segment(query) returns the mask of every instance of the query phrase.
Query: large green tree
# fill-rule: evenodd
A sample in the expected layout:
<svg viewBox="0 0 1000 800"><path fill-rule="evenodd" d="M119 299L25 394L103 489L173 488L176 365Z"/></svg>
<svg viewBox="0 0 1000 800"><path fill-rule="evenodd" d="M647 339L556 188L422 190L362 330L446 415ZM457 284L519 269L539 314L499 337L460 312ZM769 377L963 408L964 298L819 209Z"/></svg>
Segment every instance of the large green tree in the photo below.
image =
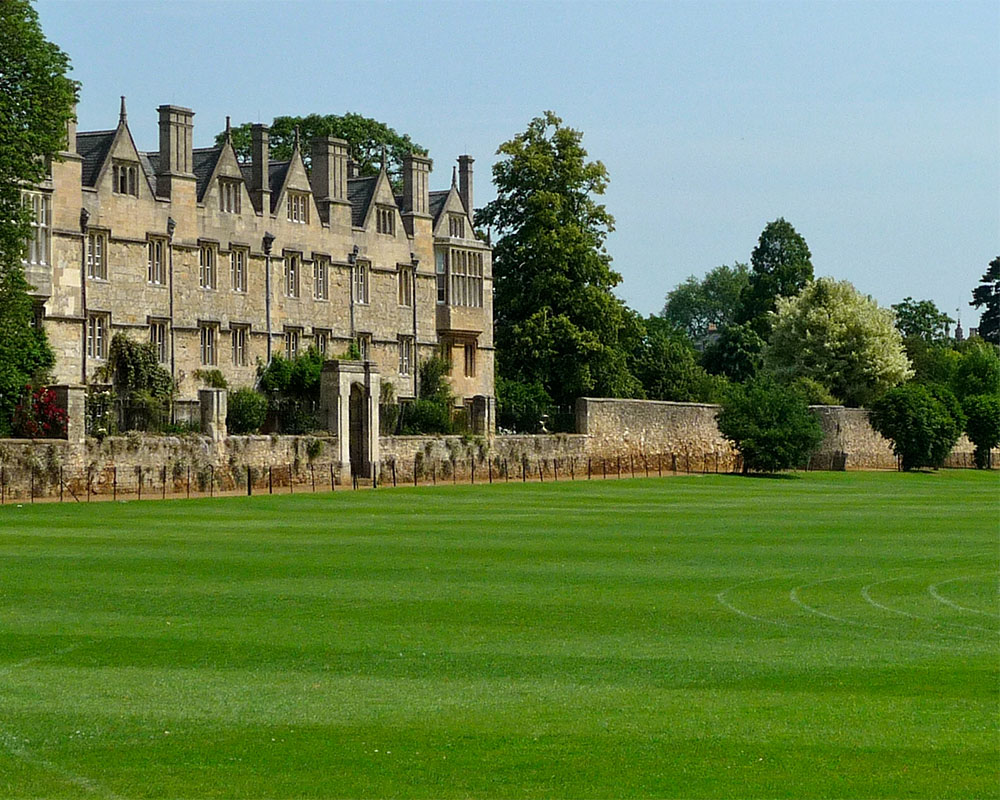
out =
<svg viewBox="0 0 1000 800"><path fill-rule="evenodd" d="M65 146L66 123L72 117L77 87L66 75L69 68L68 56L43 36L35 10L27 0L5 0L0 5L0 436L8 432L14 407L24 392L24 386L55 363L43 330L33 327L33 305L21 265L26 243L32 232L32 210L23 203L23 188L38 184L46 177L51 159Z"/></svg>
<svg viewBox="0 0 1000 800"><path fill-rule="evenodd" d="M952 407L954 398L941 395L935 388L913 383L909 383L888 391L872 405L870 419L873 428L891 442L904 470L926 467L938 468L951 451L961 434L963 420L956 419Z"/></svg>
<svg viewBox="0 0 1000 800"><path fill-rule="evenodd" d="M821 278L809 284L797 297L779 298L770 341L764 351L765 368L786 382L802 377L817 381L847 405L863 406L912 374L891 310L880 308L872 298L861 294L848 282Z"/></svg>
<svg viewBox="0 0 1000 800"><path fill-rule="evenodd" d="M381 166L382 153L385 149L388 172L396 181L401 180L402 159L411 153L425 154L426 150L411 140L409 135L400 133L383 122L351 112L342 115L330 114L311 114L304 116L278 116L273 119L269 133L269 156L276 160L288 160L292 155L296 134L298 130L304 158L309 161L309 141L318 136L332 136L347 140L351 158L356 162L361 176L377 174ZM251 155L251 123L247 122L232 128L231 132L234 149L241 160L249 160ZM226 135L224 130L217 135L216 143L221 145Z"/></svg>
<svg viewBox="0 0 1000 800"><path fill-rule="evenodd" d="M948 337L949 326L956 321L943 312L930 300L915 301L912 297L906 297L902 302L890 306L895 314L895 325L905 339L918 338L928 343L945 341Z"/></svg>
<svg viewBox="0 0 1000 800"><path fill-rule="evenodd" d="M803 237L782 217L765 226L751 255L751 270L747 287L743 293L738 321L750 324L759 335L766 339L769 333L771 320L769 313L775 311L778 299L797 295L813 277L813 268L810 251Z"/></svg>
<svg viewBox="0 0 1000 800"><path fill-rule="evenodd" d="M476 213L479 224L491 226L496 237L493 254L495 327L498 371L503 378L541 387L557 404L567 405L580 395L641 396L642 387L627 369L627 354L641 333L634 316L610 290L622 279L612 268L604 243L615 221L596 197L604 193L609 178L602 162L588 161L580 132L568 127L551 111L532 120L525 131L500 146L492 174L498 197Z"/></svg>
<svg viewBox="0 0 1000 800"><path fill-rule="evenodd" d="M985 307L980 319L979 334L985 340L994 344L1000 344L1000 255L990 262L987 270L982 276L980 285L973 289L973 299L969 304L977 308Z"/></svg>
<svg viewBox="0 0 1000 800"><path fill-rule="evenodd" d="M684 332L662 317L651 316L641 321L642 332L629 357L629 369L642 384L647 399L687 402L715 402L721 399L727 381L708 374L698 362L697 354L690 339Z"/></svg>
<svg viewBox="0 0 1000 800"><path fill-rule="evenodd" d="M713 324L718 331L734 322L740 308L741 296L749 282L749 266L737 262L733 266L721 265L711 270L701 279L691 276L668 293L661 316L685 331L693 339L697 340L705 336Z"/></svg>

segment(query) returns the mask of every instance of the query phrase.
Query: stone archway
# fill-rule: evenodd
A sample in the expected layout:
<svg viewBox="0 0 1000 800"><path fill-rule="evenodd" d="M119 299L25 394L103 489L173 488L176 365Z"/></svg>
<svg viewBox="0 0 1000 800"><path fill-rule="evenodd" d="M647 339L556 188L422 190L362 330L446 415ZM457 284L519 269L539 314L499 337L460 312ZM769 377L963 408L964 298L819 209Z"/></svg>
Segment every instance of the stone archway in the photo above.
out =
<svg viewBox="0 0 1000 800"><path fill-rule="evenodd" d="M320 419L325 417L327 429L337 436L337 447L342 474L373 478L377 473L380 458L379 443L379 413L380 375L376 366L368 361L331 360L324 363L321 377L320 396Z"/></svg>

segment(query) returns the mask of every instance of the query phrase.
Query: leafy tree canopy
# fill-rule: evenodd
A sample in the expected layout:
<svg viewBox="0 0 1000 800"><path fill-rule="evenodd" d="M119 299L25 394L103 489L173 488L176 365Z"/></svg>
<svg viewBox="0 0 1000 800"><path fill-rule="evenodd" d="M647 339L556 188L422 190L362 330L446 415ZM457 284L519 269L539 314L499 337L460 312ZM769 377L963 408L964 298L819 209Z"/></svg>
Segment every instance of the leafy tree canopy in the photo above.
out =
<svg viewBox="0 0 1000 800"><path fill-rule="evenodd" d="M990 262L987 270L982 276L980 285L973 289L973 299L969 304L976 308L984 307L980 320L979 335L985 340L994 344L1000 344L1000 255Z"/></svg>
<svg viewBox="0 0 1000 800"><path fill-rule="evenodd" d="M48 174L48 163L65 145L66 123L72 116L78 86L66 76L70 64L66 55L43 36L34 7L26 0L6 0L0 8L0 435L8 435L14 410L28 383L44 381L55 360L43 330L33 326L34 311L21 263L25 245L31 233L32 210L22 202L23 186L40 183Z"/></svg>
<svg viewBox="0 0 1000 800"><path fill-rule="evenodd" d="M966 398L963 407L966 416L965 431L975 446L974 457L977 468L984 469L990 466L991 450L1000 444L1000 393L973 395Z"/></svg>
<svg viewBox="0 0 1000 800"><path fill-rule="evenodd" d="M778 299L771 338L764 352L765 367L782 381L790 381L800 377L808 377L826 386L835 397L852 406L865 405L883 392L908 378L912 373L891 311L880 308L872 298L861 294L848 282L821 278L809 284L797 297Z"/></svg>
<svg viewBox="0 0 1000 800"><path fill-rule="evenodd" d="M891 306L895 314L895 323L903 338L918 338L928 343L945 341L948 337L949 326L954 324L955 320L939 310L933 302L928 300L916 301L911 297L906 297L902 302Z"/></svg>
<svg viewBox="0 0 1000 800"><path fill-rule="evenodd" d="M721 399L727 384L724 379L708 374L698 362L697 354L691 341L686 334L662 317L652 316L641 321L642 333L629 357L629 371L642 383L646 398L651 399L684 402L715 402Z"/></svg>
<svg viewBox="0 0 1000 800"><path fill-rule="evenodd" d="M537 384L557 403L567 405L580 395L636 396L642 388L627 369L627 354L640 332L633 315L611 291L622 279L613 271L604 245L608 233L613 229L613 218L594 197L603 194L608 180L606 168L600 161L589 161L582 145L582 133L562 125L562 120L550 111L532 120L526 131L500 146L493 174L498 197L476 213L478 222L492 227L497 237L493 252L495 328L499 375L530 385Z"/></svg>
<svg viewBox="0 0 1000 800"><path fill-rule="evenodd" d="M956 396L961 399L974 395L1000 393L1000 357L995 346L974 338L959 351L960 357L956 365L950 385Z"/></svg>
<svg viewBox="0 0 1000 800"><path fill-rule="evenodd" d="M751 324L758 334L766 338L770 328L769 312L775 311L777 299L797 295L813 277L813 269L810 251L803 237L784 218L779 218L765 227L751 256L751 269L748 285L743 293L738 321Z"/></svg>
<svg viewBox="0 0 1000 800"><path fill-rule="evenodd" d="M426 154L426 149L412 141L408 134L401 134L385 123L351 112L342 115L328 114L310 114L306 116L278 116L273 119L269 133L269 156L275 160L288 160L293 153L296 128L299 132L303 157L308 164L310 157L309 141L318 136L332 136L347 140L351 157L357 164L361 176L377 174L381 166L382 153L385 148L388 171L395 181L401 181L403 158L412 153ZM251 157L251 123L247 122L232 128L232 139L234 148L240 160L249 161ZM225 141L225 130L216 136L216 145Z"/></svg>
<svg viewBox="0 0 1000 800"><path fill-rule="evenodd" d="M716 341L706 347L702 357L702 363L708 372L717 375L723 376L734 382L741 383L750 379L757 373L762 361L762 353L765 343L763 339L749 323L731 325L724 329Z"/></svg>
<svg viewBox="0 0 1000 800"><path fill-rule="evenodd" d="M805 463L809 455L822 442L823 434L820 424L798 392L775 382L771 377L764 375L755 378L742 385L733 386L718 415L718 429L739 451L743 460L743 472L773 472Z"/></svg>
<svg viewBox="0 0 1000 800"><path fill-rule="evenodd" d="M872 405L870 417L872 427L893 444L894 452L900 457L903 470L940 466L951 451L961 434L961 426L949 410L949 402L938 397L931 387L909 383L888 391Z"/></svg>
<svg viewBox="0 0 1000 800"><path fill-rule="evenodd" d="M738 262L732 266L722 265L711 270L701 279L691 276L668 293L661 316L683 330L693 339L698 340L708 334L711 324L721 331L734 321L740 309L741 296L749 282L749 266Z"/></svg>

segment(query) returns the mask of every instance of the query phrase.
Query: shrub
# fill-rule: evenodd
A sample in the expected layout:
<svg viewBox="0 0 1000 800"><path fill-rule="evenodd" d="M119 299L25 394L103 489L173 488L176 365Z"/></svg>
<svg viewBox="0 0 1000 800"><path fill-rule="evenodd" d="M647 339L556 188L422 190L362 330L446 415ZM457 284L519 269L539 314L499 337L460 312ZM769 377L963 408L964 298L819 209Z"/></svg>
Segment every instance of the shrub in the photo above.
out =
<svg viewBox="0 0 1000 800"><path fill-rule="evenodd" d="M540 382L528 383L496 376L497 411L498 422L501 428L523 433L534 433L539 430L543 416L553 414L553 401Z"/></svg>
<svg viewBox="0 0 1000 800"><path fill-rule="evenodd" d="M938 399L930 388L917 384L910 383L890 390L872 405L870 416L872 427L893 444L894 451L900 459L904 470L922 467L937 467L941 465L956 443L960 434L960 425L949 409L949 401Z"/></svg>
<svg viewBox="0 0 1000 800"><path fill-rule="evenodd" d="M436 400L421 397L409 404L403 405L401 432L405 435L424 434L433 433L446 434L452 431L450 408Z"/></svg>
<svg viewBox="0 0 1000 800"><path fill-rule="evenodd" d="M65 436L68 417L64 409L55 404L55 394L51 389L40 387L34 389L26 384L24 396L15 408L12 423L13 432L16 437L39 438L56 438Z"/></svg>
<svg viewBox="0 0 1000 800"><path fill-rule="evenodd" d="M976 467L980 469L990 468L991 450L1000 444L1000 394L982 394L967 397L963 405L966 418L965 429L966 433L975 446L974 455Z"/></svg>
<svg viewBox="0 0 1000 800"><path fill-rule="evenodd" d="M719 431L737 447L743 459L743 472L772 472L788 468L804 462L822 440L823 434L819 423L799 393L778 384L771 378L764 376L753 379L744 385L733 386L718 415Z"/></svg>
<svg viewBox="0 0 1000 800"><path fill-rule="evenodd" d="M250 434L258 432L265 420L268 407L268 403L266 398L251 388L243 387L228 394L227 428L230 433L239 434Z"/></svg>
<svg viewBox="0 0 1000 800"><path fill-rule="evenodd" d="M218 369L211 369L205 370L199 369L194 372L194 378L202 381L207 388L224 389L228 388L228 383L223 373Z"/></svg>

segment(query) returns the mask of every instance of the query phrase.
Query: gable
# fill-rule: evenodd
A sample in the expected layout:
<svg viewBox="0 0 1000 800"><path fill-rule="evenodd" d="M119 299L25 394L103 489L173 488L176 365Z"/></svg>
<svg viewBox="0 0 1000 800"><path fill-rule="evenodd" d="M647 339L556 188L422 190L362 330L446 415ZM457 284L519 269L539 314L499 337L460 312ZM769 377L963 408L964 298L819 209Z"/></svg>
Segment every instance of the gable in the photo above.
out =
<svg viewBox="0 0 1000 800"><path fill-rule="evenodd" d="M195 151L194 159L195 163L195 174L198 181L198 201L204 203L208 197L217 196L220 179L231 179L240 181L241 208L251 208L250 199L242 167L237 158L231 143L227 142L220 147L207 149L214 152L214 157L203 156L205 165L211 164L211 172L203 179L199 172L199 150Z"/></svg>
<svg viewBox="0 0 1000 800"><path fill-rule="evenodd" d="M147 157L139 153L126 123L122 121L114 132L102 162L93 181L93 186L98 187L102 182L111 178L113 160L119 160L133 162L139 165L139 173L141 177L139 184L139 195L142 196L143 188L153 197L155 192L150 176L147 172L145 164Z"/></svg>
<svg viewBox="0 0 1000 800"><path fill-rule="evenodd" d="M433 219L433 231L435 236L447 237L449 233L448 226L448 214L456 214L465 218L466 226L466 238L474 238L472 223L469 217L457 188L453 185L447 192L436 192L432 193L430 208Z"/></svg>

